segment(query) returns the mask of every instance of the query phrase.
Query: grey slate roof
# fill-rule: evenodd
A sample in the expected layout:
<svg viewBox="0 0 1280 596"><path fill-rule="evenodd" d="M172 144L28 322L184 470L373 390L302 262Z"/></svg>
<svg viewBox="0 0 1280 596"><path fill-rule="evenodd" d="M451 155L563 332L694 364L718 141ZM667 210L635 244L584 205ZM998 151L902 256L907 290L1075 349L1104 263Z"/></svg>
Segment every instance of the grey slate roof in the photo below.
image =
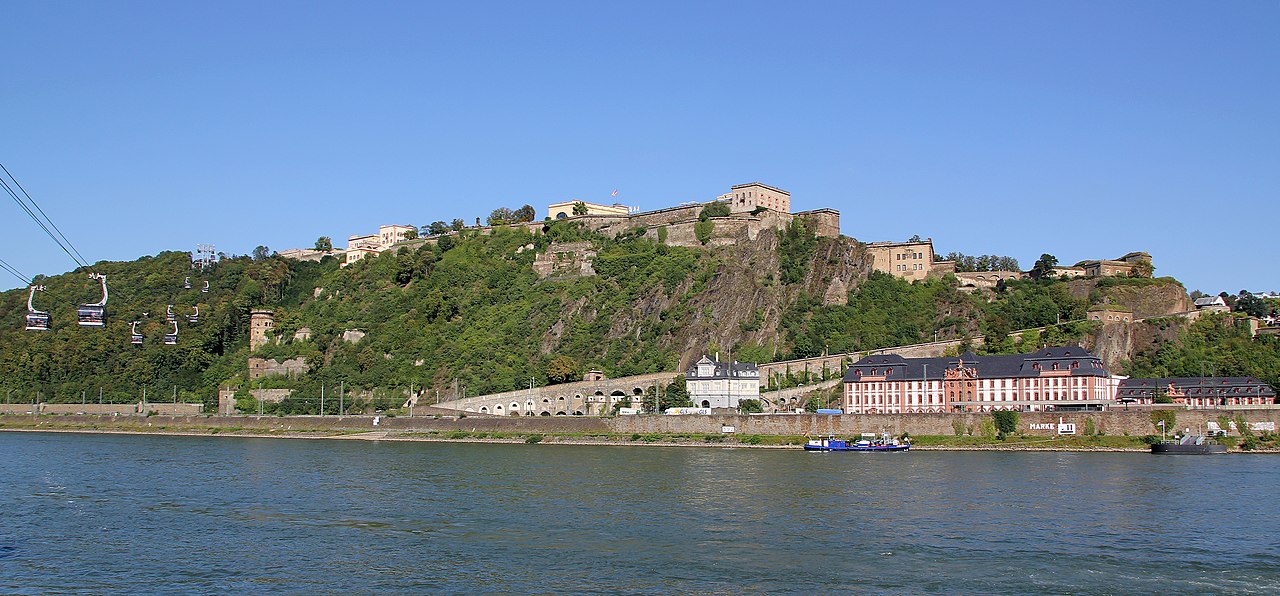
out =
<svg viewBox="0 0 1280 596"><path fill-rule="evenodd" d="M695 379L699 380L712 379L747 378L758 378L757 364L753 363L737 362L730 363L718 362L706 355L694 364L686 373L687 379ZM709 377L698 376L698 364L712 363L715 367L713 375Z"/></svg>
<svg viewBox="0 0 1280 596"><path fill-rule="evenodd" d="M890 370L887 380L924 380L927 371L927 380L943 380L945 369L954 368L962 359L966 367L976 368L979 378L1005 378L1038 377L1042 371L1053 371L1053 364L1058 364L1060 370L1070 372L1071 376L1108 376L1100 358L1077 346L1045 348L1032 354L977 356L969 351L959 357L907 358L893 354L868 356L851 365L844 376L844 382L859 382L861 377L870 375L879 376Z"/></svg>
<svg viewBox="0 0 1280 596"><path fill-rule="evenodd" d="M1190 398L1215 397L1231 398L1242 397L1260 397L1275 399L1276 393L1274 389L1260 380L1250 377L1187 377L1185 378L1133 378L1121 380L1117 392L1117 398L1151 398L1155 389L1167 390L1171 384Z"/></svg>

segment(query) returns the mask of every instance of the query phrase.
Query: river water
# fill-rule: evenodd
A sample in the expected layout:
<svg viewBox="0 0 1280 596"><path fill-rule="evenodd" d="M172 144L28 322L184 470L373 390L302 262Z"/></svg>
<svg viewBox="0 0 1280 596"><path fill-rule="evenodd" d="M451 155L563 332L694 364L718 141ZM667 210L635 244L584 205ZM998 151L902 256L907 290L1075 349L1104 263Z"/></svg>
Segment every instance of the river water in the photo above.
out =
<svg viewBox="0 0 1280 596"><path fill-rule="evenodd" d="M900 454L826 453L749 449L508 445L22 433L0 433L0 593L188 593L512 592L703 593L1275 593L1280 590L1280 522L1274 502L1280 494L1280 457L1264 455L1178 456L1118 453L915 452Z"/></svg>

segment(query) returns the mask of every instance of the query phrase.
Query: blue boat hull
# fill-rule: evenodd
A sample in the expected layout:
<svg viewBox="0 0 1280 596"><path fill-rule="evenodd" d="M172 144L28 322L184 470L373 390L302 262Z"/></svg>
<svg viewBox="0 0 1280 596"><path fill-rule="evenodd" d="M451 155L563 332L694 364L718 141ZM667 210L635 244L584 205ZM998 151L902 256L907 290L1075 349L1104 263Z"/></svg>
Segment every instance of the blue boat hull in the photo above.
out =
<svg viewBox="0 0 1280 596"><path fill-rule="evenodd" d="M810 451L850 451L873 452L882 452L905 451L909 450L910 445L875 445L871 446L839 445L822 446L806 444L803 449Z"/></svg>

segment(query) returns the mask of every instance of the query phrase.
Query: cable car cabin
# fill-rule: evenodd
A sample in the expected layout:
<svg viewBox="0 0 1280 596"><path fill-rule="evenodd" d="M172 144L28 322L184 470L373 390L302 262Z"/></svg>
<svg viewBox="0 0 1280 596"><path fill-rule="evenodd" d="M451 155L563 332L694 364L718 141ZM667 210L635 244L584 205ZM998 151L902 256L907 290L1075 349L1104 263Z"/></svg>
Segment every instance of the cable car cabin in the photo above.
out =
<svg viewBox="0 0 1280 596"><path fill-rule="evenodd" d="M166 345L176 345L178 337L176 333L166 333L162 342Z"/></svg>
<svg viewBox="0 0 1280 596"><path fill-rule="evenodd" d="M144 340L143 335L136 333L131 333L131 344L139 346L143 345Z"/></svg>
<svg viewBox="0 0 1280 596"><path fill-rule="evenodd" d="M210 283L209 281L205 281L203 286L201 290L202 293L208 293L210 288Z"/></svg>
<svg viewBox="0 0 1280 596"><path fill-rule="evenodd" d="M26 316L26 330L31 331L47 331L50 327L50 316L48 312L35 309L33 302L36 291L44 291L45 287L41 285L31 285L27 306L28 306L28 312Z"/></svg>
<svg viewBox="0 0 1280 596"><path fill-rule="evenodd" d="M168 305L166 316L166 321L171 323L176 320L176 316L172 310L172 305Z"/></svg>
<svg viewBox="0 0 1280 596"><path fill-rule="evenodd" d="M106 314L105 309L108 298L108 292L105 275L91 273L89 278L99 280L101 284L102 294L102 298L99 302L90 304L81 304L78 309L77 314L78 322L79 326L99 328L105 327L106 319Z"/></svg>
<svg viewBox="0 0 1280 596"><path fill-rule="evenodd" d="M195 307L195 313L187 315L188 323L197 323L199 318L199 312L198 307Z"/></svg>
<svg viewBox="0 0 1280 596"><path fill-rule="evenodd" d="M79 326L99 328L105 327L105 307L100 305L84 304L79 307L77 312L78 322Z"/></svg>
<svg viewBox="0 0 1280 596"><path fill-rule="evenodd" d="M190 277L186 277L184 280L184 286L183 284L184 289L189 289L193 286L191 286Z"/></svg>
<svg viewBox="0 0 1280 596"><path fill-rule="evenodd" d="M26 325L25 329L29 331L46 331L50 329L50 315L44 312L37 311L26 314Z"/></svg>

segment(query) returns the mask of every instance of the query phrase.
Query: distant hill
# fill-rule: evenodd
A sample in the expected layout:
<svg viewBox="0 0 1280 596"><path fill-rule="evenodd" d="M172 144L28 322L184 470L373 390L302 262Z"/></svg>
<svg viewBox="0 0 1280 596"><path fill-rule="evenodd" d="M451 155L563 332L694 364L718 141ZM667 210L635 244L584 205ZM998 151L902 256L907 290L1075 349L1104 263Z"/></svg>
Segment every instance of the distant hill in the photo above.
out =
<svg viewBox="0 0 1280 596"><path fill-rule="evenodd" d="M36 296L36 307L52 311L53 331L23 332L26 289L0 294L0 393L25 402L38 390L45 402L95 400L101 387L105 401L139 401L144 386L152 400L169 400L176 385L179 400L215 403L218 387L247 387L249 310L262 307L275 311L274 341L252 355L268 358L306 357L312 371L298 378L273 377L253 382L253 387L290 388L307 395L318 394L321 384L353 391L402 393L411 386L452 396L456 385L473 395L573 379L594 368L613 376L681 369L704 353L760 362L986 334L991 338L973 348L1004 353L1058 343L1090 342L1101 324L1082 320L1089 305L1105 299L1150 311L1186 302L1186 291L1173 279L1090 282L1024 281L966 294L951 277L911 283L872 270L862 244L850 238L817 238L810 223L798 218L785 229L708 247L669 246L637 231L606 236L584 230L569 220L538 227L496 228L487 234L472 230L369 257L344 269L335 258L305 263L276 257L226 259L203 272L191 269L189 253L168 252L130 262L100 262L91 269L107 276L111 291L106 329L82 329L74 323L76 305L99 297L85 270L39 280L49 288ZM591 267L537 273L533 263L582 257ZM179 314L179 345L161 346L168 304ZM1004 337L1011 330L1055 324L1027 345ZM129 344L129 321L139 320L147 342L140 348ZM1260 374L1239 366L1223 362L1218 373ZM343 339L349 329L365 333L357 342ZM196 305L201 310L198 324L185 321ZM1164 348L1163 362L1181 362ZM1154 368L1139 356L1132 366Z"/></svg>

